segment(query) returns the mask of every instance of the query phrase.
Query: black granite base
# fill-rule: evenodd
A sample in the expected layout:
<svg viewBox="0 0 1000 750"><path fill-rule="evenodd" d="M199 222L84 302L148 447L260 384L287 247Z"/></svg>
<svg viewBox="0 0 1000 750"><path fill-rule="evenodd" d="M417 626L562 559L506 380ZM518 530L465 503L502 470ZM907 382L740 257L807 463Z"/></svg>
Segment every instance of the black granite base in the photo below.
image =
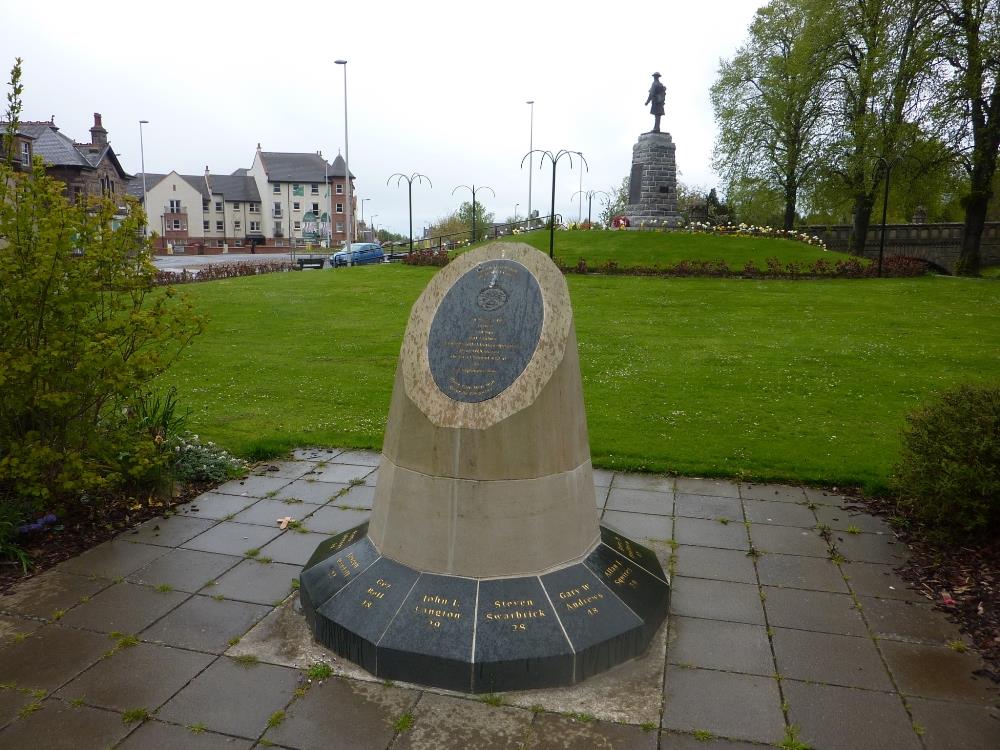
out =
<svg viewBox="0 0 1000 750"><path fill-rule="evenodd" d="M299 584L302 607L317 641L379 677L471 693L494 692L571 685L642 654L667 614L670 587L659 561L650 550L608 528L601 526L601 541L583 561L543 575L493 579L477 579L420 572L382 556L367 536L367 523L322 542L304 568Z"/></svg>

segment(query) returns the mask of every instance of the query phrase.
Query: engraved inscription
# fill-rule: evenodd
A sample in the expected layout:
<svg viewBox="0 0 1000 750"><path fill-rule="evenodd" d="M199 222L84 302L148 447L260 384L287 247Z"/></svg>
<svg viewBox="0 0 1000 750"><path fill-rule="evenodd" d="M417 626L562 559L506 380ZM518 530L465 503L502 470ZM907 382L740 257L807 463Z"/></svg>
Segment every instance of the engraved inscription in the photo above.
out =
<svg viewBox="0 0 1000 750"><path fill-rule="evenodd" d="M432 594L424 594L414 607L414 611L419 615L425 616L427 626L432 629L440 629L443 622L462 620L462 614L459 599L444 597Z"/></svg>
<svg viewBox="0 0 1000 750"><path fill-rule="evenodd" d="M628 587L634 589L639 589L640 583L634 575L634 569L628 564L621 559L617 559L606 567L603 573L604 578L617 586Z"/></svg>
<svg viewBox="0 0 1000 750"><path fill-rule="evenodd" d="M593 589L589 583L581 583L581 585L559 592L559 599L567 612L583 611L589 616L594 616L600 612L598 604L604 597L604 593Z"/></svg>
<svg viewBox="0 0 1000 750"><path fill-rule="evenodd" d="M347 579L361 566L353 551L344 557L337 557L329 572L329 576L335 578L340 576Z"/></svg>
<svg viewBox="0 0 1000 750"><path fill-rule="evenodd" d="M642 558L641 553L634 548L631 541L615 534L612 538L615 549L634 561L641 562Z"/></svg>
<svg viewBox="0 0 1000 750"><path fill-rule="evenodd" d="M380 577L373 585L368 587L363 596L365 597L361 602L361 606L366 609L371 609L383 599L387 590L393 585Z"/></svg>
<svg viewBox="0 0 1000 750"><path fill-rule="evenodd" d="M506 623L510 628L510 632L526 632L528 623L532 620L546 617L546 611L536 604L535 599L527 599L505 600L494 600L493 607L484 613L484 619L491 622Z"/></svg>
<svg viewBox="0 0 1000 750"><path fill-rule="evenodd" d="M432 320L428 341L428 360L434 381L441 391L454 400L470 403L478 403L495 397L509 387L525 369L537 347L544 315L540 287L531 272L521 264L511 260L492 260L481 263L458 279L443 298Z"/></svg>

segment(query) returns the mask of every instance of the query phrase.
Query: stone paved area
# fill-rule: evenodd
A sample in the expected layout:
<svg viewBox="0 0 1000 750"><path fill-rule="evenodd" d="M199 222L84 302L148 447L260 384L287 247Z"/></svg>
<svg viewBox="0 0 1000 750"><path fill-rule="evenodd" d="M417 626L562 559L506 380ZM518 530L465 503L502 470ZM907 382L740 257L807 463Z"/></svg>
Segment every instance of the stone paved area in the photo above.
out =
<svg viewBox="0 0 1000 750"><path fill-rule="evenodd" d="M335 748L602 748L684 750L736 750L780 744L795 726L798 741L816 749L971 750L1000 747L1000 690L974 674L980 660L964 648L958 629L893 574L906 552L879 519L846 511L844 498L812 489L595 471L597 503L605 522L648 542L674 574L671 617L645 656L572 689L532 691L480 698L380 682L313 644L295 607L293 579L323 536L360 523L371 507L378 454L308 450L242 481L230 482L197 499L171 518L154 520L27 582L0 600L0 748ZM331 666L331 677L310 680L304 672L320 662ZM302 525L282 531L275 520L287 515Z"/></svg>

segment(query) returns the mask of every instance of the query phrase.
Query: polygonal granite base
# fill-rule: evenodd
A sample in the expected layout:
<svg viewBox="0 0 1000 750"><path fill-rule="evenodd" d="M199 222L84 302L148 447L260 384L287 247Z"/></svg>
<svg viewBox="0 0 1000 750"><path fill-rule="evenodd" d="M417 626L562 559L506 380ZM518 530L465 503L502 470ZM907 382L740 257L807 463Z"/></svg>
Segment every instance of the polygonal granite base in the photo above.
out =
<svg viewBox="0 0 1000 750"><path fill-rule="evenodd" d="M600 541L584 560L541 575L480 579L420 572L381 555L367 535L367 523L322 542L302 570L299 599L316 641L379 677L470 693L495 692L571 685L641 654L666 616L671 587L654 552L603 526Z"/></svg>

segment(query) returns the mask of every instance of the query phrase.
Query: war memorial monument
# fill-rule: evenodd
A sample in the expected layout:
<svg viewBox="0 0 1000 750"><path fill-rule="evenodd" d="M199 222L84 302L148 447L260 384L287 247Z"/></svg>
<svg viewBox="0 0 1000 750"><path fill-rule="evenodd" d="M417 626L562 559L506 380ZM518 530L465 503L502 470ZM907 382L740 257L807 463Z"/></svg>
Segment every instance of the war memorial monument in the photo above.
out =
<svg viewBox="0 0 1000 750"><path fill-rule="evenodd" d="M636 227L643 225L676 226L683 222L677 206L677 177L675 147L671 135L660 131L660 121L665 111L665 86L659 81L660 73L653 73L653 81L646 102L651 105L650 113L655 117L653 130L640 135L634 147L629 182L628 204L624 212L631 226Z"/></svg>
<svg viewBox="0 0 1000 750"><path fill-rule="evenodd" d="M498 243L463 254L436 274L412 308L398 363L370 521L322 542L302 570L300 593L302 608L317 641L378 677L476 693L571 685L643 653L668 612L669 580L653 552L598 522L574 323L566 281L546 255L524 244Z"/></svg>

